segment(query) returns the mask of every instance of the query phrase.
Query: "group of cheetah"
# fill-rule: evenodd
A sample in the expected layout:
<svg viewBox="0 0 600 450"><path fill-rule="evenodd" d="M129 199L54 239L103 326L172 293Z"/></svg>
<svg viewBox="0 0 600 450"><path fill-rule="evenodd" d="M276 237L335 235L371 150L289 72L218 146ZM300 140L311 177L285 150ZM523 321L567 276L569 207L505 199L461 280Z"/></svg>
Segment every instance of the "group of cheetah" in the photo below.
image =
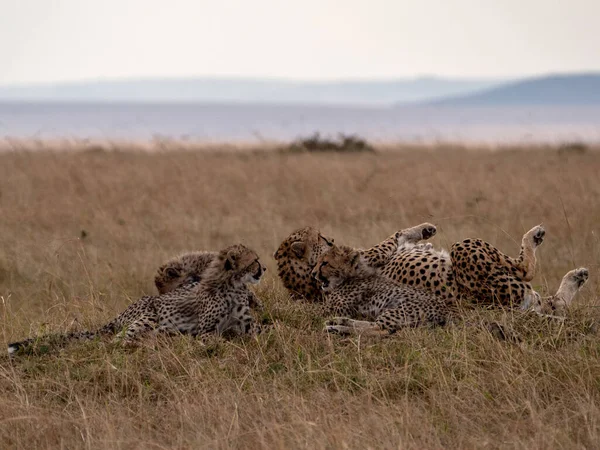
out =
<svg viewBox="0 0 600 450"><path fill-rule="evenodd" d="M542 298L530 285L536 270L535 250L544 240L545 230L540 226L534 227L523 236L519 257L511 258L481 239L468 239L453 245L450 252L435 249L432 244L424 242L436 234L436 227L428 222L414 227L401 230L370 249L365 250L339 245L313 227L305 227L295 231L282 242L274 255L280 279L292 298L322 303L327 316L325 330L333 333L387 335L405 327L423 325L443 325L458 314L459 306L474 305L513 307L532 310L541 315L562 316L577 292L588 279L589 273L585 268L575 269L565 274L556 295ZM12 355L28 349L41 340L51 340L56 346L72 341L113 335L125 344L133 343L145 335L154 333L202 335L213 334L229 336L255 334L261 329L252 312L261 308L261 302L247 286L259 282L266 270L255 251L239 243L216 252L190 252L169 260L158 269L154 280L159 295L143 296L112 321L97 330L37 337L9 344L8 352Z"/></svg>

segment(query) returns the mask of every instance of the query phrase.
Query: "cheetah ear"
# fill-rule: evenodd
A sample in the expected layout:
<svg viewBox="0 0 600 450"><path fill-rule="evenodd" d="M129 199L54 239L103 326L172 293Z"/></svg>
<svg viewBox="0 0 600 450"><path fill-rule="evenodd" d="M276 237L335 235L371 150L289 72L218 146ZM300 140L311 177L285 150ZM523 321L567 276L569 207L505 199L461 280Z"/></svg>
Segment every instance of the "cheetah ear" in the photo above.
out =
<svg viewBox="0 0 600 450"><path fill-rule="evenodd" d="M306 244L298 241L299 242L295 242L291 245L291 249L295 255L299 258L300 258L305 255L306 248Z"/></svg>
<svg viewBox="0 0 600 450"><path fill-rule="evenodd" d="M355 268L357 268L358 265L360 260L360 253L355 251L351 255L350 265Z"/></svg>
<svg viewBox="0 0 600 450"><path fill-rule="evenodd" d="M236 264L236 256L233 251L229 251L225 262L225 270L231 270L235 268Z"/></svg>
<svg viewBox="0 0 600 450"><path fill-rule="evenodd" d="M179 277L181 272L179 268L172 267L168 267L165 271L167 277L171 279L173 279Z"/></svg>

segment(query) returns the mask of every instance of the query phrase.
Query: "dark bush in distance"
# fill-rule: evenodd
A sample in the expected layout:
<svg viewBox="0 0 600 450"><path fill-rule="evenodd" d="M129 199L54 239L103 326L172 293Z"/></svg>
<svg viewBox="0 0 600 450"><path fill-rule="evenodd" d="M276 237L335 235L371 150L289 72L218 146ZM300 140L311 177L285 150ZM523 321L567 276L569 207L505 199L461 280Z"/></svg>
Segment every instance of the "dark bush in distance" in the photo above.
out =
<svg viewBox="0 0 600 450"><path fill-rule="evenodd" d="M375 152L374 148L364 139L354 135L349 135L339 134L337 141L322 137L318 132L309 137L297 139L288 146L284 148L284 151L295 152Z"/></svg>

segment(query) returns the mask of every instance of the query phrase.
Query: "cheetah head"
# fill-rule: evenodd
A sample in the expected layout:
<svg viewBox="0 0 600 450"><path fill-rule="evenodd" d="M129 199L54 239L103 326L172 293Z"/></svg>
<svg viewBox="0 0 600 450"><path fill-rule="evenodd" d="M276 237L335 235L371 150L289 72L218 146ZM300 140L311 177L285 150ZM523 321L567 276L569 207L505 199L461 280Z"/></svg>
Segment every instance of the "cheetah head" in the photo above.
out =
<svg viewBox="0 0 600 450"><path fill-rule="evenodd" d="M330 251L321 256L311 274L317 281L324 292L332 291L350 277L360 276L367 268L364 267L360 253L356 250L334 246Z"/></svg>
<svg viewBox="0 0 600 450"><path fill-rule="evenodd" d="M283 241L277 251L275 252L274 257L277 261L292 259L304 262L307 266L314 267L319 257L324 253L330 250L334 243L333 239L325 236L318 230L312 227L308 226L295 231Z"/></svg>
<svg viewBox="0 0 600 450"><path fill-rule="evenodd" d="M311 227L304 227L294 232L283 241L274 255L276 261L278 266L278 273L285 287L293 293L298 294L310 300L315 300L320 295L316 282L310 275L313 268L315 267L320 256L329 251L334 246L334 239L324 236L318 229Z"/></svg>
<svg viewBox="0 0 600 450"><path fill-rule="evenodd" d="M253 250L241 244L237 244L223 249L218 255L218 261L221 267L234 283L247 284L257 284L260 280L267 269L260 261L257 253Z"/></svg>
<svg viewBox="0 0 600 450"><path fill-rule="evenodd" d="M197 252L190 252L174 257L159 267L155 276L154 283L160 295L171 291L189 283L201 281L204 273L217 254L216 252L205 252L199 251Z"/></svg>

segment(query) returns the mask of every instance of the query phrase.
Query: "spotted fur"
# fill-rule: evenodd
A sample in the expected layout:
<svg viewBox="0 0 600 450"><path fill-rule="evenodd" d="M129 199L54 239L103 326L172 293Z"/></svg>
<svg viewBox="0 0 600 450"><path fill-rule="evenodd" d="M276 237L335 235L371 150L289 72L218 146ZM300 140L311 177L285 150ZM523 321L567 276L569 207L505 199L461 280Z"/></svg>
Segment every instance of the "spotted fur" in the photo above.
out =
<svg viewBox="0 0 600 450"><path fill-rule="evenodd" d="M480 239L467 239L452 246L450 256L456 284L456 295L464 302L484 306L501 306L510 307L519 306L524 302L530 302L536 294L530 283L535 275L536 265L535 251L543 241L546 232L542 226L536 226L527 232L523 237L519 257L514 259L506 255L490 244Z"/></svg>
<svg viewBox="0 0 600 450"><path fill-rule="evenodd" d="M242 245L233 245L216 254L202 275L202 282L192 282L158 296L146 296L131 305L115 319L96 331L86 331L55 336L53 340L63 344L70 341L92 339L100 336L117 334L127 344L150 332L171 334L180 333L198 336L214 333L221 334L226 332L241 335L256 331L257 327L250 312L249 291L246 285L259 282L266 269L254 251ZM26 340L9 344L8 349L10 355L44 338L31 338Z"/></svg>
<svg viewBox="0 0 600 450"><path fill-rule="evenodd" d="M155 275L155 285L159 295L167 293L186 285L194 283L200 283L204 279L204 275L208 267L218 255L218 252L212 251L193 251L184 253L170 259L159 267ZM250 306L253 310L262 310L263 307L260 301L252 291L248 291L248 299Z"/></svg>
<svg viewBox="0 0 600 450"><path fill-rule="evenodd" d="M155 275L154 282L159 294L164 294L187 284L201 281L204 273L210 264L218 254L218 252L200 251L191 251L193 252L184 253L170 259L159 267Z"/></svg>
<svg viewBox="0 0 600 450"><path fill-rule="evenodd" d="M335 316L327 324L327 330L333 332L346 332L347 328L359 327L376 334L390 334L402 328L423 325L443 325L450 318L451 312L450 306L445 298L423 290L400 284L391 280L366 263L362 255L356 250L345 248L333 247L330 251L321 256L311 275L319 282L325 294L325 308L329 316ZM360 318L367 319L356 321Z"/></svg>
<svg viewBox="0 0 600 450"><path fill-rule="evenodd" d="M333 247L334 243L333 239L324 235L318 230L312 227L305 227L295 231L283 241L274 255L278 268L278 274L283 284L293 299L304 299L315 302L323 301L323 295L318 284L311 274L319 258ZM371 267L383 270L386 275L390 275L391 270L387 270L387 266L392 261L395 266L404 267L406 257L412 250L416 250L437 255L430 244L417 244L422 240L428 239L437 233L435 226L426 223L415 227L405 229L397 232L379 244L367 250L358 250L366 264Z"/></svg>
<svg viewBox="0 0 600 450"><path fill-rule="evenodd" d="M456 289L450 256L447 251L434 249L431 244L420 244L406 243L400 247L395 255L380 270L381 274L394 281L405 285L427 291L445 299L449 302L453 302Z"/></svg>

